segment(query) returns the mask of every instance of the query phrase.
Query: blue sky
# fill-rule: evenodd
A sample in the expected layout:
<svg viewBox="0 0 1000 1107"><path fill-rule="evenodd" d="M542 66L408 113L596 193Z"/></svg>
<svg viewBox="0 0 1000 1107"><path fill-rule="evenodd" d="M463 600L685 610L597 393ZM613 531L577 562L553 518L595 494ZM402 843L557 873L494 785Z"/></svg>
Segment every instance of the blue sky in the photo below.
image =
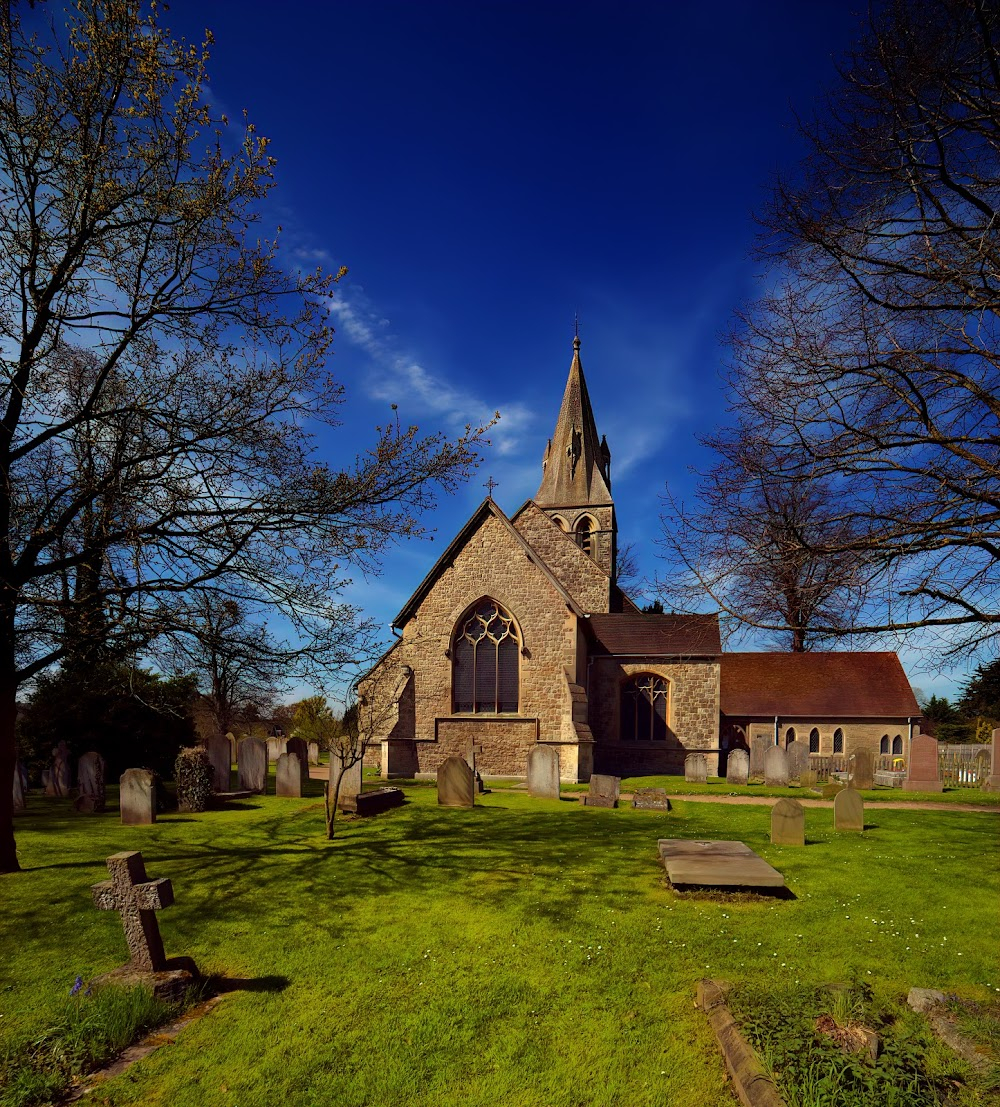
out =
<svg viewBox="0 0 1000 1107"><path fill-rule="evenodd" d="M207 25L216 37L210 67L213 95L232 117L245 108L279 161L270 214L282 222L290 257L350 268L336 304L333 373L348 387L343 427L322 446L326 456L345 462L364 447L395 401L403 421L452 432L499 409L502 415L480 475L425 521L437 531L434 542L413 542L388 554L381 578L354 584L350 597L386 625L479 501L488 475L500 482L494 497L509 514L538 489L542 450L554 422L570 360L574 312L580 315L583 361L600 431L608 436L621 540L636 542L643 571L652 574L662 487L691 488L688 467L706 462L695 438L725 418L721 340L736 306L757 294L760 266L750 258L754 220L778 168L792 166L803 149L794 123L836 79L836 61L854 38L859 19L847 0L690 3L388 3L375 0L278 5L242 0L174 0L165 20L177 34L196 40ZM912 680L929 691L952 692L948 677L922 672L904 651Z"/></svg>

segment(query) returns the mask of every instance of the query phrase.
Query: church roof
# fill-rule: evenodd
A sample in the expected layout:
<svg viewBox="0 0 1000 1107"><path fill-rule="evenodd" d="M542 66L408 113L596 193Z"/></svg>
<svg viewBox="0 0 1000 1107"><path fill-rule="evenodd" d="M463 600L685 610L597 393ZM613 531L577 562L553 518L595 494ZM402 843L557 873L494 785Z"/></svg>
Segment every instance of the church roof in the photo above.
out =
<svg viewBox="0 0 1000 1107"><path fill-rule="evenodd" d="M582 618L583 611L541 558L517 530L510 520L491 498L486 498L435 563L393 622L393 627L402 628L413 615L442 572L448 568L467 541L488 515L492 515L500 521L527 556L538 568L572 611Z"/></svg>
<svg viewBox="0 0 1000 1107"><path fill-rule="evenodd" d="M728 716L891 717L919 716L921 712L897 655L891 652L806 652L802 653L745 652L722 654L720 711Z"/></svg>
<svg viewBox="0 0 1000 1107"><path fill-rule="evenodd" d="M542 482L534 499L540 505L549 507L563 505L610 504L612 500L610 489L610 452L605 441L599 439L591 403L580 359L580 338L574 338L574 353L555 429L546 449Z"/></svg>
<svg viewBox="0 0 1000 1107"><path fill-rule="evenodd" d="M721 645L718 618L716 614L704 615L611 613L591 615L587 621L597 645L596 651L619 657L715 656L721 653Z"/></svg>

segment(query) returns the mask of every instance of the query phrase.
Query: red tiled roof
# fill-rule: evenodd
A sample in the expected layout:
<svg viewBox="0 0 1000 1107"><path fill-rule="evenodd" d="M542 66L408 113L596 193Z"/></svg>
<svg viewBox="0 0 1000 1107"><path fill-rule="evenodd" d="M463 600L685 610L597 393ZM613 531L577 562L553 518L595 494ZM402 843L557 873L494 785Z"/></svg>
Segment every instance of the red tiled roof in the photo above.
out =
<svg viewBox="0 0 1000 1107"><path fill-rule="evenodd" d="M613 613L609 614L592 614L586 621L596 641L596 651L619 656L659 657L664 656L715 656L721 652L718 615L693 615Z"/></svg>
<svg viewBox="0 0 1000 1107"><path fill-rule="evenodd" d="M921 715L912 690L896 654L891 652L856 653L852 652L758 653L726 653L721 656L721 711L728 716L904 717Z"/></svg>

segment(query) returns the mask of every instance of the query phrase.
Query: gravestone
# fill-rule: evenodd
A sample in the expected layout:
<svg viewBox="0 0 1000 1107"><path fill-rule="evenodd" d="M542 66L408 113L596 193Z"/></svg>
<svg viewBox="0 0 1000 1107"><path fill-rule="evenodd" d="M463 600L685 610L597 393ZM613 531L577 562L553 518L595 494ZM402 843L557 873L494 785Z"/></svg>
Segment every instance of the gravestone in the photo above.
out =
<svg viewBox="0 0 1000 1107"><path fill-rule="evenodd" d="M26 796L25 777L23 771L23 766L20 761L15 762L13 777L13 811L22 811L26 809Z"/></svg>
<svg viewBox="0 0 1000 1107"><path fill-rule="evenodd" d="M303 785L309 778L308 744L304 739L297 737L293 737L286 740L286 749L288 753L294 753L298 755Z"/></svg>
<svg viewBox="0 0 1000 1107"><path fill-rule="evenodd" d="M802 787L813 788L816 784L818 779L816 771L811 769L805 769L800 772L799 778L799 782Z"/></svg>
<svg viewBox="0 0 1000 1107"><path fill-rule="evenodd" d="M78 760L78 797L73 806L80 813L102 813L106 806L105 771L105 761L97 751L89 751Z"/></svg>
<svg viewBox="0 0 1000 1107"><path fill-rule="evenodd" d="M589 784L589 793L582 799L585 806L608 808L616 808L620 794L620 777L592 773Z"/></svg>
<svg viewBox="0 0 1000 1107"><path fill-rule="evenodd" d="M267 749L263 740L252 736L243 739L238 746L238 788L242 791L250 791L256 794L266 794L266 787L268 771L268 760Z"/></svg>
<svg viewBox="0 0 1000 1107"><path fill-rule="evenodd" d="M939 792L943 791L938 758L938 741L929 735L918 734L911 740L907 770L907 777L903 784L903 791L916 791Z"/></svg>
<svg viewBox="0 0 1000 1107"><path fill-rule="evenodd" d="M685 782L707 783L707 760L704 754L698 753L689 753L685 758Z"/></svg>
<svg viewBox="0 0 1000 1107"><path fill-rule="evenodd" d="M857 789L870 789L874 787L873 760L870 751L864 747L860 747L853 752L849 764L849 782Z"/></svg>
<svg viewBox="0 0 1000 1107"><path fill-rule="evenodd" d="M753 777L759 777L764 776L766 752L774 744L767 737L756 736L751 739L750 748L749 774Z"/></svg>
<svg viewBox="0 0 1000 1107"><path fill-rule="evenodd" d="M340 782L339 787L338 806L345 810L344 803L349 800L353 801L356 796L362 792L362 764L359 759L352 765L344 769L341 751L334 746L330 751L329 770L331 787L336 789L338 777Z"/></svg>
<svg viewBox="0 0 1000 1107"><path fill-rule="evenodd" d="M206 743L206 749L212 770L212 788L215 793L224 793L230 791L231 777L231 745L227 737L215 736L208 739Z"/></svg>
<svg viewBox="0 0 1000 1107"><path fill-rule="evenodd" d="M475 773L465 757L450 756L438 767L437 776L438 804L443 806L464 807L473 807L475 799Z"/></svg>
<svg viewBox="0 0 1000 1107"><path fill-rule="evenodd" d="M285 738L268 738L266 743L267 747L267 754L269 762L276 762L279 757L287 751L287 744Z"/></svg>
<svg viewBox="0 0 1000 1107"><path fill-rule="evenodd" d="M742 749L734 749L729 752L727 764L727 784L744 785L748 784L750 759L748 752Z"/></svg>
<svg viewBox="0 0 1000 1107"><path fill-rule="evenodd" d="M316 741L310 741L308 744L308 763L311 765L319 765L319 743Z"/></svg>
<svg viewBox="0 0 1000 1107"><path fill-rule="evenodd" d="M672 840L658 840L658 851L667 871L668 878L674 886L696 886L721 887L731 890L738 888L779 889L785 886L785 878L744 843L737 841L700 841L688 839Z"/></svg>
<svg viewBox="0 0 1000 1107"><path fill-rule="evenodd" d="M809 759L808 744L803 741L793 739L787 746L785 750L788 764L788 775L790 779L799 780L802 772L808 769Z"/></svg>
<svg viewBox="0 0 1000 1107"><path fill-rule="evenodd" d="M123 825L149 825L156 822L156 800L154 776L151 771L144 769L128 769L120 778L120 807L121 821Z"/></svg>
<svg viewBox="0 0 1000 1107"><path fill-rule="evenodd" d="M830 780L821 789L821 796L826 799L835 798L843 789L843 785L836 781Z"/></svg>
<svg viewBox="0 0 1000 1107"><path fill-rule="evenodd" d="M533 796L547 798L560 799L560 772L559 753L554 747L539 745L529 750L527 761L527 790Z"/></svg>
<svg viewBox="0 0 1000 1107"><path fill-rule="evenodd" d="M780 800L772 807L771 816L771 844L804 846L804 810L801 804L796 800L786 798Z"/></svg>
<svg viewBox="0 0 1000 1107"><path fill-rule="evenodd" d="M53 761L45 791L47 795L62 797L69 796L72 785L72 778L69 749L65 741L61 740L52 750Z"/></svg>
<svg viewBox="0 0 1000 1107"><path fill-rule="evenodd" d="M481 774L477 769L476 759L478 755L483 753L483 745L474 739L470 739L467 744L466 751L466 760L473 771L476 790L479 795L485 793L485 786Z"/></svg>
<svg viewBox="0 0 1000 1107"><path fill-rule="evenodd" d="M280 797L293 798L300 798L302 793L302 767L297 753L284 753L279 756L276 765L276 795Z"/></svg>
<svg viewBox="0 0 1000 1107"><path fill-rule="evenodd" d="M671 811L671 805L665 789L652 787L636 789L633 795L632 805L634 809L664 811Z"/></svg>
<svg viewBox="0 0 1000 1107"><path fill-rule="evenodd" d="M134 851L115 854L106 860L111 879L92 885L91 890L94 904L100 910L117 911L120 915L130 957L129 963L122 968L98 978L93 983L112 982L125 986L146 985L158 999L173 1001L181 999L198 975L196 966L190 958L167 961L155 913L173 904L174 900L171 882L166 878L148 880L141 853Z"/></svg>
<svg viewBox="0 0 1000 1107"><path fill-rule="evenodd" d="M787 785L789 780L788 763L786 750L779 746L773 745L767 748L764 760L764 774L765 784L769 786L776 786Z"/></svg>
<svg viewBox="0 0 1000 1107"><path fill-rule="evenodd" d="M1000 792L1000 728L993 730L992 737L990 774L983 786L983 790L990 792Z"/></svg>
<svg viewBox="0 0 1000 1107"><path fill-rule="evenodd" d="M862 798L857 789L850 787L841 790L834 800L834 830L851 831L864 831L864 808Z"/></svg>

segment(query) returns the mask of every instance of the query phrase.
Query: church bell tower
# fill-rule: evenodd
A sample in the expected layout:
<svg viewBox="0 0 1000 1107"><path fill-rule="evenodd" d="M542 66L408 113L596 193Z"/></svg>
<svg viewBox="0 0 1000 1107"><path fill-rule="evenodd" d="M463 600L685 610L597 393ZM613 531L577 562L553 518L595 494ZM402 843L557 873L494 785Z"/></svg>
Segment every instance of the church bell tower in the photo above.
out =
<svg viewBox="0 0 1000 1107"><path fill-rule="evenodd" d="M554 432L545 449L542 481L535 499L536 504L576 541L577 545L608 573L614 584L617 548L617 528L614 504L611 493L610 464L611 457L606 438L599 438L580 358L580 339L578 334L574 337L571 367Z"/></svg>

